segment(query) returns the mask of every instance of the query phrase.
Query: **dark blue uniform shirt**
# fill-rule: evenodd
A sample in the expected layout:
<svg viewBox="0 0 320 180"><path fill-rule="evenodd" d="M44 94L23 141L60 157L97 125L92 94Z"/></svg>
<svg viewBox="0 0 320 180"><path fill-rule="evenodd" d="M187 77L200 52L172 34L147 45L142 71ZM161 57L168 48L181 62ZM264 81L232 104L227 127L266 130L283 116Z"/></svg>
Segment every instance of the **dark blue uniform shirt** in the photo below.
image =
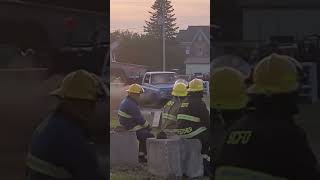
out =
<svg viewBox="0 0 320 180"><path fill-rule="evenodd" d="M93 146L89 140L84 129L80 128L74 121L70 120L68 116L58 111L51 115L44 121L41 124L37 129L35 133L31 144L30 153L34 156L42 160L63 168L72 174L72 178L70 180L93 180L108 179L102 177L99 174L97 157ZM52 180L56 178L47 176L29 169L29 180Z"/></svg>

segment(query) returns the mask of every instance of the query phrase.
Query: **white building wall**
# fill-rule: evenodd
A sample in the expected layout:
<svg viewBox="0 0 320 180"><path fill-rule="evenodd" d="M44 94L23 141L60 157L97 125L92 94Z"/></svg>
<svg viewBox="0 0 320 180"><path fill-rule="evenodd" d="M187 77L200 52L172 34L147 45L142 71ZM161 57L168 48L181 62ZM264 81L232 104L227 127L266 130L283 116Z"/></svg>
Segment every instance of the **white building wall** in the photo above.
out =
<svg viewBox="0 0 320 180"><path fill-rule="evenodd" d="M272 36L294 36L300 39L307 35L315 33L320 33L320 22L318 18L320 15L320 9L269 9L265 10L261 9L243 9L243 36L244 40L268 40Z"/></svg>
<svg viewBox="0 0 320 180"><path fill-rule="evenodd" d="M186 64L186 74L189 75L196 73L209 73L210 71L210 64Z"/></svg>

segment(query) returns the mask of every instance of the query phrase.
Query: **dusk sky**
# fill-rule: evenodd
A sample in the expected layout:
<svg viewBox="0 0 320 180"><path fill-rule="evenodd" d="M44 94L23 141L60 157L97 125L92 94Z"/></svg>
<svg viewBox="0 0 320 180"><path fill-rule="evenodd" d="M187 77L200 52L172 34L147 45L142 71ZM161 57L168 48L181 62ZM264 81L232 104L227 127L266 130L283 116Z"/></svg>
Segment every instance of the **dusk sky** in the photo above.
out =
<svg viewBox="0 0 320 180"><path fill-rule="evenodd" d="M149 15L148 11L151 11L151 7L155 0L110 0L111 22L111 31L118 29L122 30L127 29L131 31L139 32L143 32L143 27L145 24L145 20L149 20ZM172 4L175 10L177 21L177 25L182 29L186 29L188 25L210 25L210 0L172 0Z"/></svg>

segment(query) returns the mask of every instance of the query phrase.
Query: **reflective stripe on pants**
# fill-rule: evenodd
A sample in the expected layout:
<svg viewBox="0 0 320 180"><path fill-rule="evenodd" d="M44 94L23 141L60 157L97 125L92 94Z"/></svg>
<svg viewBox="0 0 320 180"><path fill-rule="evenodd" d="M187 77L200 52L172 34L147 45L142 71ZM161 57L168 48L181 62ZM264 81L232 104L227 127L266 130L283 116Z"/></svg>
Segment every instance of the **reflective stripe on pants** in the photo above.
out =
<svg viewBox="0 0 320 180"><path fill-rule="evenodd" d="M66 170L64 168L55 166L55 165L48 162L42 160L30 154L28 154L26 163L27 167L38 173L48 176L58 179L68 179L72 178L72 175Z"/></svg>
<svg viewBox="0 0 320 180"><path fill-rule="evenodd" d="M215 180L287 180L286 178L276 177L269 174L266 174L264 173L251 170L242 168L225 166L220 166L222 167L217 168L215 175Z"/></svg>

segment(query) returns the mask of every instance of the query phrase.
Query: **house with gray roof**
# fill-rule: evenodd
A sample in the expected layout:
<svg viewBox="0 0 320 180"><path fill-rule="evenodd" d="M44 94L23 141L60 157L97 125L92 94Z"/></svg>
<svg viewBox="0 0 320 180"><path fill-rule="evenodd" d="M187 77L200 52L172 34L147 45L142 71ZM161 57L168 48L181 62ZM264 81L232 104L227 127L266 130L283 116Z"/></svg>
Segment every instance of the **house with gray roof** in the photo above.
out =
<svg viewBox="0 0 320 180"><path fill-rule="evenodd" d="M177 40L181 46L182 46L185 51L185 55L186 59L185 58L186 73L187 75L191 75L196 73L200 73L205 74L210 72L210 26L187 26L189 27L185 30L180 30L177 36Z"/></svg>
<svg viewBox="0 0 320 180"><path fill-rule="evenodd" d="M243 14L243 40L269 40L273 36L289 36L293 37L297 40L301 40L306 36L312 34L320 34L320 24L318 20L320 16L320 1L316 0L246 0L239 0L239 5L241 6Z"/></svg>
<svg viewBox="0 0 320 180"><path fill-rule="evenodd" d="M247 41L264 41L268 40L273 36L291 36L298 40L310 34L316 33L320 33L320 24L318 20L320 16L320 0L230 0L226 1L214 1L215 10L212 15L215 20L215 24L221 26L222 36L222 41L238 41L242 40Z"/></svg>

